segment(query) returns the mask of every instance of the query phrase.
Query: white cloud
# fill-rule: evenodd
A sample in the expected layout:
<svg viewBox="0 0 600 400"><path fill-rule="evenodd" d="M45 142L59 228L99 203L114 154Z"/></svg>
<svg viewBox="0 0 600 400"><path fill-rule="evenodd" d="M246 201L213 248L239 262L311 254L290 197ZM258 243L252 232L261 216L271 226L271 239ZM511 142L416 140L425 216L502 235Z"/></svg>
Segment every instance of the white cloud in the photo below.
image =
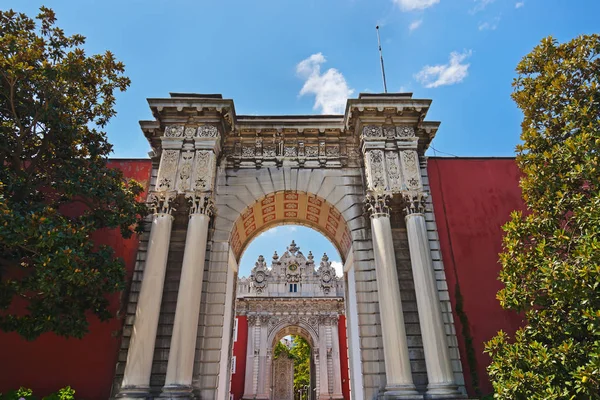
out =
<svg viewBox="0 0 600 400"><path fill-rule="evenodd" d="M495 1L496 0L473 0L477 3L476 4L473 9L470 10L469 13L474 14L484 10L487 6Z"/></svg>
<svg viewBox="0 0 600 400"><path fill-rule="evenodd" d="M518 9L524 6L525 4L525 2L524 1L520 1L515 4L515 8Z"/></svg>
<svg viewBox="0 0 600 400"><path fill-rule="evenodd" d="M485 30L496 30L498 26L501 17L497 17L493 19L492 20L480 23L479 22L478 28L480 31Z"/></svg>
<svg viewBox="0 0 600 400"><path fill-rule="evenodd" d="M412 22L409 26L409 31L413 31L420 27L423 21L424 20L420 19Z"/></svg>
<svg viewBox="0 0 600 400"><path fill-rule="evenodd" d="M343 276L343 265L341 262L337 261L332 261L332 262L331 266L335 269L336 273L336 275L340 277Z"/></svg>
<svg viewBox="0 0 600 400"><path fill-rule="evenodd" d="M407 12L407 11L422 10L430 7L438 3L441 0L394 0L392 1L402 9L400 10Z"/></svg>
<svg viewBox="0 0 600 400"><path fill-rule="evenodd" d="M451 53L449 59L449 63L440 65L431 66L427 65L419 72L415 75L415 79L425 86L427 88L432 88L459 83L467 77L470 64L463 62L472 54L471 50L462 53L454 52Z"/></svg>
<svg viewBox="0 0 600 400"><path fill-rule="evenodd" d="M336 68L331 68L321 74L321 65L327 61L322 53L316 53L297 64L296 69L297 75L306 80L300 92L300 96L311 94L315 94L315 103L313 109L320 109L321 114L343 114L347 98L355 91L350 89L343 75Z"/></svg>
<svg viewBox="0 0 600 400"><path fill-rule="evenodd" d="M262 233L260 236L274 236L279 233L279 227L274 227Z"/></svg>
<svg viewBox="0 0 600 400"><path fill-rule="evenodd" d="M288 226L287 228L288 232L296 232L297 230L297 226Z"/></svg>

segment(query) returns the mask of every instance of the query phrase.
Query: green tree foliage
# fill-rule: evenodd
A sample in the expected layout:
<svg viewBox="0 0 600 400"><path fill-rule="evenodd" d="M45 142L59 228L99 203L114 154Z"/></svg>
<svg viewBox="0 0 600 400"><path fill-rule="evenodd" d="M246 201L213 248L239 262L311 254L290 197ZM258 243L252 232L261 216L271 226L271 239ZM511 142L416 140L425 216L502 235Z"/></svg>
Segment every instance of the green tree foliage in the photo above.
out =
<svg viewBox="0 0 600 400"><path fill-rule="evenodd" d="M495 390L495 397L501 399L585 399L600 398L600 111L600 35L589 35L561 44L549 36L519 63L512 97L524 114L522 126L522 145L518 146L517 162L522 172L521 186L528 213L515 212L504 228L501 280L505 286L497 295L502 307L522 313L526 318L526 324L511 340L503 331L486 345L494 361L488 368Z"/></svg>
<svg viewBox="0 0 600 400"><path fill-rule="evenodd" d="M91 233L106 228L119 228L124 237L129 237L146 211L145 205L136 200L143 188L135 182L125 180L121 171L107 168L107 158L112 149L102 130L114 114L115 90L124 91L131 81L123 75L124 67L110 52L100 55L87 56L82 47L85 40L81 35L67 36L56 24L53 10L42 7L36 20L12 11L0 11L0 330L17 332L27 339L33 339L45 332L53 332L59 335L82 337L88 330L87 316L94 314L104 321L112 316L106 294L122 290L124 286L124 265L109 248L95 246L90 239Z"/></svg>
<svg viewBox="0 0 600 400"><path fill-rule="evenodd" d="M305 339L300 336L293 336L293 345L290 351L291 354L294 359L294 389L296 393L305 386L310 386L310 372L311 350L309 343Z"/></svg>

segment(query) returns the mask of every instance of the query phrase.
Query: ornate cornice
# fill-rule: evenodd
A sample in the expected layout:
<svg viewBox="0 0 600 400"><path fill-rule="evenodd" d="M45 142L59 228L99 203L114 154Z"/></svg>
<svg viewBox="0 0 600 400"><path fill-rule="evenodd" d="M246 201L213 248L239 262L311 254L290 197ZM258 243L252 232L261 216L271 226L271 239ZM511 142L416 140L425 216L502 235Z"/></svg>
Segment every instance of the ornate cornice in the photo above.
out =
<svg viewBox="0 0 600 400"><path fill-rule="evenodd" d="M343 298L339 297L333 298L290 298L274 297L270 298L246 297L236 299L236 310L237 314L256 315L260 314L283 315L313 316L337 314L338 315L343 315L345 311Z"/></svg>

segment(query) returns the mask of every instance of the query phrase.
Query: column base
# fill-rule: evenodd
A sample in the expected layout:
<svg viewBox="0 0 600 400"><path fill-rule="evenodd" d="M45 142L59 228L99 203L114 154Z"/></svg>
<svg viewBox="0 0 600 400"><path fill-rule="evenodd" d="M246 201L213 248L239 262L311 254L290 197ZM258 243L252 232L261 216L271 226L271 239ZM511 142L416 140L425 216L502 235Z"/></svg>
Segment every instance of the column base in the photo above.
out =
<svg viewBox="0 0 600 400"><path fill-rule="evenodd" d="M187 400L193 400L196 398L193 394L193 388L188 385L169 385L163 387L161 395L159 397L160 399Z"/></svg>
<svg viewBox="0 0 600 400"><path fill-rule="evenodd" d="M458 386L452 383L453 384L429 384L427 387L427 391L425 395L425 399L438 400L445 400L464 399L468 398L466 394L462 394L458 389Z"/></svg>
<svg viewBox="0 0 600 400"><path fill-rule="evenodd" d="M318 400L344 400L344 399L343 395L339 395L321 394L320 396L319 394Z"/></svg>
<svg viewBox="0 0 600 400"><path fill-rule="evenodd" d="M382 397L385 400L423 400L423 395L419 393L416 389L414 385L403 385L399 386L386 386L385 390Z"/></svg>
<svg viewBox="0 0 600 400"><path fill-rule="evenodd" d="M136 387L130 386L132 387L122 387L119 392L115 397L117 399L129 400L130 399L146 399L150 397L150 387Z"/></svg>

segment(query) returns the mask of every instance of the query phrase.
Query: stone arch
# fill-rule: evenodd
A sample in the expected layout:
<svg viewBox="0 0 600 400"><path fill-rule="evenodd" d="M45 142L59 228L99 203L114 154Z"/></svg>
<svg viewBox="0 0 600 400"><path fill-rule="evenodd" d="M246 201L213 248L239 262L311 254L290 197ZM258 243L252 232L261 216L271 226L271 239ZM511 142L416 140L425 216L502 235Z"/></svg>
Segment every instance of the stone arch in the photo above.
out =
<svg viewBox="0 0 600 400"><path fill-rule="evenodd" d="M246 248L257 235L277 225L286 224L295 224L307 226L319 232L329 239L339 252L343 263L347 258L351 247L352 239L348 224L340 211L332 204L323 198L312 193L295 191L278 191L266 195L247 206L233 223L229 242L234 255L238 262Z"/></svg>
<svg viewBox="0 0 600 400"><path fill-rule="evenodd" d="M315 329L305 322L300 320L295 322L283 321L274 326L269 333L267 340L267 344L273 349L276 343L284 337L290 335L297 335L302 337L307 340L312 348L318 345L319 337Z"/></svg>

